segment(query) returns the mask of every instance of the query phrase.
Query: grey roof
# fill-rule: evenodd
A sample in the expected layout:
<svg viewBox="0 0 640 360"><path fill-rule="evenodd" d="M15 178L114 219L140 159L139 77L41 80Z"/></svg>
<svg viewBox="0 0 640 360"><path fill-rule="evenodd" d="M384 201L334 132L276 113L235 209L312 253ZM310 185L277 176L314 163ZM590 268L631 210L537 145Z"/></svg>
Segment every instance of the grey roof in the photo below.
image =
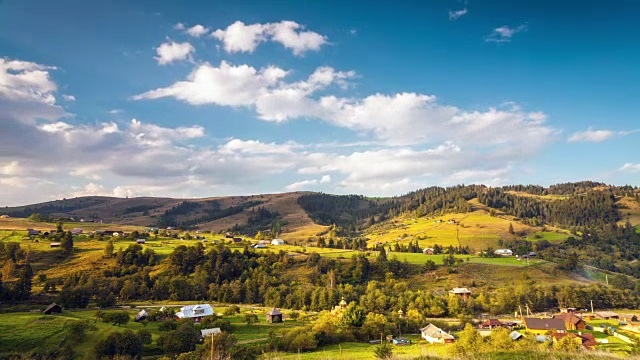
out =
<svg viewBox="0 0 640 360"><path fill-rule="evenodd" d="M472 292L466 288L454 288L448 292L458 294L469 294Z"/></svg>
<svg viewBox="0 0 640 360"><path fill-rule="evenodd" d="M274 316L278 315L282 315L282 314L278 309L274 308L268 312L267 315Z"/></svg>
<svg viewBox="0 0 640 360"><path fill-rule="evenodd" d="M213 308L208 304L200 304L196 305L191 305L182 307L180 311L175 315L182 319L183 318L191 318L209 316L214 314Z"/></svg>
<svg viewBox="0 0 640 360"><path fill-rule="evenodd" d="M566 330L566 326L564 320L556 318L557 319L549 318L525 318L524 321L525 324L528 329L539 330Z"/></svg>
<svg viewBox="0 0 640 360"><path fill-rule="evenodd" d="M430 324L425 327L420 329L421 333L428 336L432 338L450 339L454 339L454 337L443 330L439 328L432 324Z"/></svg>
<svg viewBox="0 0 640 360"><path fill-rule="evenodd" d="M515 341L522 337L524 337L524 335L516 331L514 331L509 334L510 338Z"/></svg>
<svg viewBox="0 0 640 360"><path fill-rule="evenodd" d="M50 304L43 312L46 312L54 308L55 307L60 307L61 310L62 308L62 307L54 302Z"/></svg>

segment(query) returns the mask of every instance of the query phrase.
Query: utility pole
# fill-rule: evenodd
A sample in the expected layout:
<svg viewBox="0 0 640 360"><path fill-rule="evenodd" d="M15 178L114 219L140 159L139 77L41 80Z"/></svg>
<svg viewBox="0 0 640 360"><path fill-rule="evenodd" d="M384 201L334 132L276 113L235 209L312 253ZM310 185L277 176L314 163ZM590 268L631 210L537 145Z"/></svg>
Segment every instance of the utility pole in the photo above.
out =
<svg viewBox="0 0 640 360"><path fill-rule="evenodd" d="M593 300L590 301L591 305L591 312L594 313L593 302Z"/></svg>
<svg viewBox="0 0 640 360"><path fill-rule="evenodd" d="M210 360L212 360L214 359L213 354L214 356L214 336L212 332L211 337L211 347L210 356Z"/></svg>

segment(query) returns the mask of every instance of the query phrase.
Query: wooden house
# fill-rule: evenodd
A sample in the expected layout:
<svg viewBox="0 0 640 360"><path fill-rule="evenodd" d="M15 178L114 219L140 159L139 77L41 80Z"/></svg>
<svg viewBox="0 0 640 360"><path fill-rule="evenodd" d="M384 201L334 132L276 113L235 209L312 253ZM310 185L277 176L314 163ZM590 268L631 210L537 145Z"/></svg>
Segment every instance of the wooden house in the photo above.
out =
<svg viewBox="0 0 640 360"><path fill-rule="evenodd" d="M568 312L566 313L562 313L553 317L556 319L560 319L565 322L566 330L585 330L587 324L582 319L572 312Z"/></svg>
<svg viewBox="0 0 640 360"><path fill-rule="evenodd" d="M494 329L499 327L503 327L504 325L500 320L496 319L487 319L479 325L479 328L482 329Z"/></svg>
<svg viewBox="0 0 640 360"><path fill-rule="evenodd" d="M611 311L597 311L599 312L595 312L595 316L598 318L607 320L614 319L618 319L620 318L619 314L616 313Z"/></svg>
<svg viewBox="0 0 640 360"><path fill-rule="evenodd" d="M266 321L270 323L278 323L283 321L283 315L278 309L274 308L273 309L266 313Z"/></svg>
<svg viewBox="0 0 640 360"><path fill-rule="evenodd" d="M432 248L426 248L422 250L423 254L428 255L433 255L435 250Z"/></svg>
<svg viewBox="0 0 640 360"><path fill-rule="evenodd" d="M466 288L454 288L448 292L450 297L458 296L464 300L466 300L470 299L471 293L471 291Z"/></svg>
<svg viewBox="0 0 640 360"><path fill-rule="evenodd" d="M566 327L565 323L562 319L552 318L524 318L524 324L528 331L538 334L543 334L549 331L566 331Z"/></svg>
<svg viewBox="0 0 640 360"><path fill-rule="evenodd" d="M453 343L454 337L443 330L439 328L432 324L429 324L425 327L420 329L421 337L428 341L431 344L435 343L439 343L444 344Z"/></svg>
<svg viewBox="0 0 640 360"><path fill-rule="evenodd" d="M43 312L45 315L58 314L62 313L62 307L54 302L55 303L50 304Z"/></svg>

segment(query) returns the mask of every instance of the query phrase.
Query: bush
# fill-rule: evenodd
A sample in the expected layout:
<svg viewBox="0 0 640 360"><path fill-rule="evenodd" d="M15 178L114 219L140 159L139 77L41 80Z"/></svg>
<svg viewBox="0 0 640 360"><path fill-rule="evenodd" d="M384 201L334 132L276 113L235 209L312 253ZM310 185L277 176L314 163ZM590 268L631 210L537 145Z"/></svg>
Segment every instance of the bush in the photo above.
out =
<svg viewBox="0 0 640 360"><path fill-rule="evenodd" d="M225 309L224 314L226 316L233 316L240 313L240 309L238 306L234 305L231 306Z"/></svg>
<svg viewBox="0 0 640 360"><path fill-rule="evenodd" d="M388 359L392 358L393 354L393 349L391 345L388 343L384 342L377 346L374 350L374 354L377 359Z"/></svg>

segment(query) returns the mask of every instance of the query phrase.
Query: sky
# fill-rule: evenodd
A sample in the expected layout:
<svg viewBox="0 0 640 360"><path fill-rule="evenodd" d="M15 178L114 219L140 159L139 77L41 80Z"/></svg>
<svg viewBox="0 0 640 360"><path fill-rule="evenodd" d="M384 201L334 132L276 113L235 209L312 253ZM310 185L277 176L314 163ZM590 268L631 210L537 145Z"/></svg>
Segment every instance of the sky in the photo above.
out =
<svg viewBox="0 0 640 360"><path fill-rule="evenodd" d="M619 185L640 185L640 114L637 97L640 92L640 1L505 1L456 0L400 1L168 1L0 0L0 206L11 206L86 195L200 197L303 191L392 197L425 187L478 183L494 186L510 184L551 184L589 179Z"/></svg>

